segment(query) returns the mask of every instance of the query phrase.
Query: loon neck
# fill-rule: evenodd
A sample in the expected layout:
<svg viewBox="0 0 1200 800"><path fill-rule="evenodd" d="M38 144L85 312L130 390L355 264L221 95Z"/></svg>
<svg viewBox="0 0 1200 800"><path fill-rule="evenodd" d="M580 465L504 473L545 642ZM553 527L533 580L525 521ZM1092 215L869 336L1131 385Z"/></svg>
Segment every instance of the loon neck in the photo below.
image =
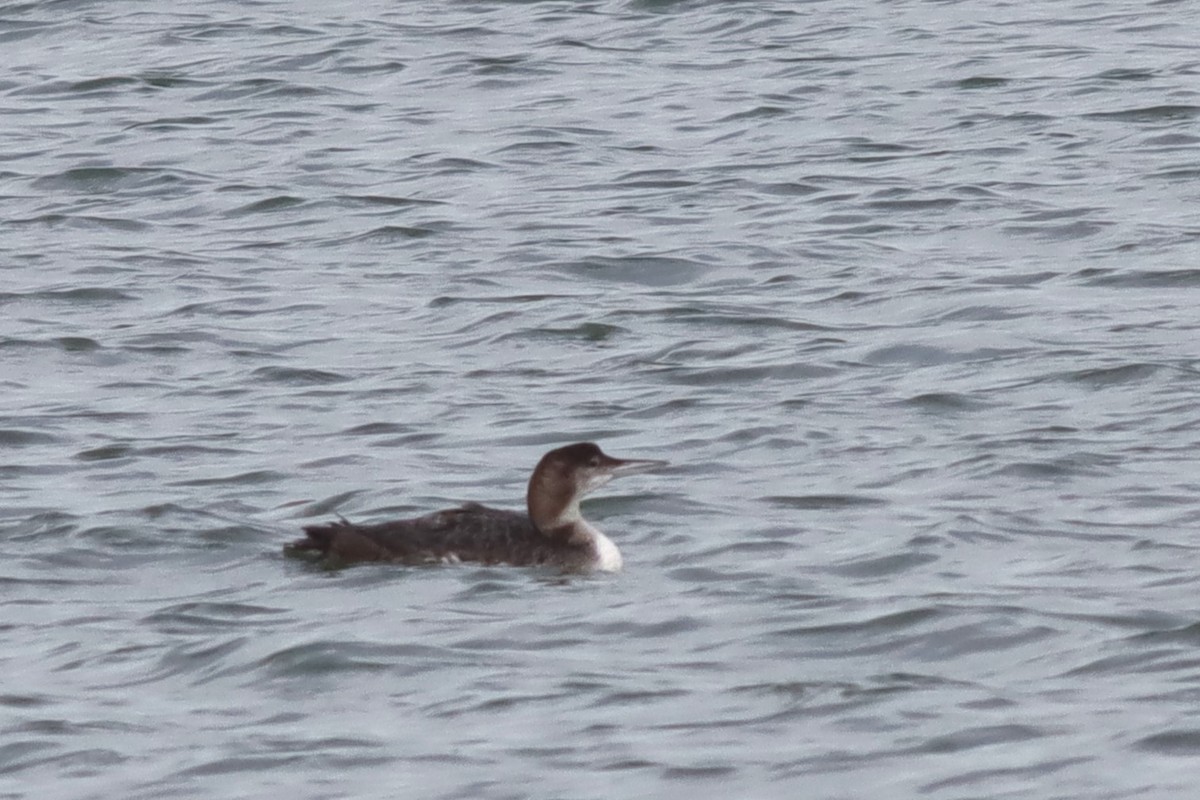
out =
<svg viewBox="0 0 1200 800"><path fill-rule="evenodd" d="M592 529L583 518L579 508L579 500L575 497L567 499L536 493L531 490L527 499L527 508L531 522L541 533L549 538L573 542L587 538L587 532Z"/></svg>
<svg viewBox="0 0 1200 800"><path fill-rule="evenodd" d="M530 501L530 518L541 533L551 539L562 543L589 550L592 568L602 571L619 571L623 565L623 560L619 549L611 539L587 522L580 513L577 498L566 507L562 509L555 515L535 516L534 509L537 504Z"/></svg>
<svg viewBox="0 0 1200 800"><path fill-rule="evenodd" d="M530 478L526 498L528 515L534 526L545 536L566 541L572 539L578 526L585 525L579 507L580 496L572 482L548 468L544 458Z"/></svg>

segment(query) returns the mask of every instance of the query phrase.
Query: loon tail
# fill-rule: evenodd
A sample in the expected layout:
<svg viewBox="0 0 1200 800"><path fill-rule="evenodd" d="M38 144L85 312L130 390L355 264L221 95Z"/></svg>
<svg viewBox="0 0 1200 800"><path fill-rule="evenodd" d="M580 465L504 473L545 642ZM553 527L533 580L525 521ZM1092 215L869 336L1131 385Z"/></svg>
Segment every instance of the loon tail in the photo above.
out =
<svg viewBox="0 0 1200 800"><path fill-rule="evenodd" d="M305 538L298 539L284 546L285 553L302 556L331 557L338 560L352 561L365 560L391 560L391 555L388 550L368 536L363 528L339 517L337 522L303 527Z"/></svg>
<svg viewBox="0 0 1200 800"><path fill-rule="evenodd" d="M300 555L316 554L321 555L328 555L337 533L338 523L309 526L303 528L305 537L293 541L283 546L285 553Z"/></svg>

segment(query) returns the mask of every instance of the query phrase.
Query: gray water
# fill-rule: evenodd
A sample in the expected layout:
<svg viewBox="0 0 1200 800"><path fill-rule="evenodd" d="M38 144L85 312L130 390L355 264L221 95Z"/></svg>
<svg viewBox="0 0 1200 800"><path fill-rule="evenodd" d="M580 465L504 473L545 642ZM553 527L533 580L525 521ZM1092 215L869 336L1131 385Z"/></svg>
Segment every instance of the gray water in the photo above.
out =
<svg viewBox="0 0 1200 800"><path fill-rule="evenodd" d="M9 798L1171 798L1192 796L1200 771L1200 56L1198 3L789 2L35 2L0 5L0 793ZM624 573L587 577L509 568L368 566L332 571L284 558L279 548L309 521L386 519L474 500L519 508L528 470L546 448L594 439L615 455L671 459L669 471L616 482L584 509L624 550Z"/></svg>

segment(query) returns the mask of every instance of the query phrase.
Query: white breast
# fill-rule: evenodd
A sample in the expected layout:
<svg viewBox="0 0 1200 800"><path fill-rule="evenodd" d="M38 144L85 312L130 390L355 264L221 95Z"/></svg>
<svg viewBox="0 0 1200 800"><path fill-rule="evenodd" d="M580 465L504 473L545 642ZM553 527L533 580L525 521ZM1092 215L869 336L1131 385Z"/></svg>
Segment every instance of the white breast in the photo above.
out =
<svg viewBox="0 0 1200 800"><path fill-rule="evenodd" d="M620 552L615 543L600 531L591 528L597 559L594 568L601 571L615 572L622 568L623 560Z"/></svg>

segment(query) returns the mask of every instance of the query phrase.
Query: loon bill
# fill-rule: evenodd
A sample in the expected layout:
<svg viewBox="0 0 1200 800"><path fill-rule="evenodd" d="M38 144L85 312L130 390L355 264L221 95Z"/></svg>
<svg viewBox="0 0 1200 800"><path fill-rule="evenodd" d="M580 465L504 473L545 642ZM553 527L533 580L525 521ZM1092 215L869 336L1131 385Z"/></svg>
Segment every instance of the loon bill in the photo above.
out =
<svg viewBox="0 0 1200 800"><path fill-rule="evenodd" d="M526 490L527 513L491 508L474 502L415 518L363 525L343 521L304 527L305 537L285 546L287 552L324 558L336 563L383 561L411 564L468 561L521 566L548 565L571 571L617 571L623 566L620 551L609 538L584 520L579 509L580 498L617 477L645 472L667 465L665 461L622 459L607 456L596 444L588 442L565 446L546 453L535 467Z"/></svg>

